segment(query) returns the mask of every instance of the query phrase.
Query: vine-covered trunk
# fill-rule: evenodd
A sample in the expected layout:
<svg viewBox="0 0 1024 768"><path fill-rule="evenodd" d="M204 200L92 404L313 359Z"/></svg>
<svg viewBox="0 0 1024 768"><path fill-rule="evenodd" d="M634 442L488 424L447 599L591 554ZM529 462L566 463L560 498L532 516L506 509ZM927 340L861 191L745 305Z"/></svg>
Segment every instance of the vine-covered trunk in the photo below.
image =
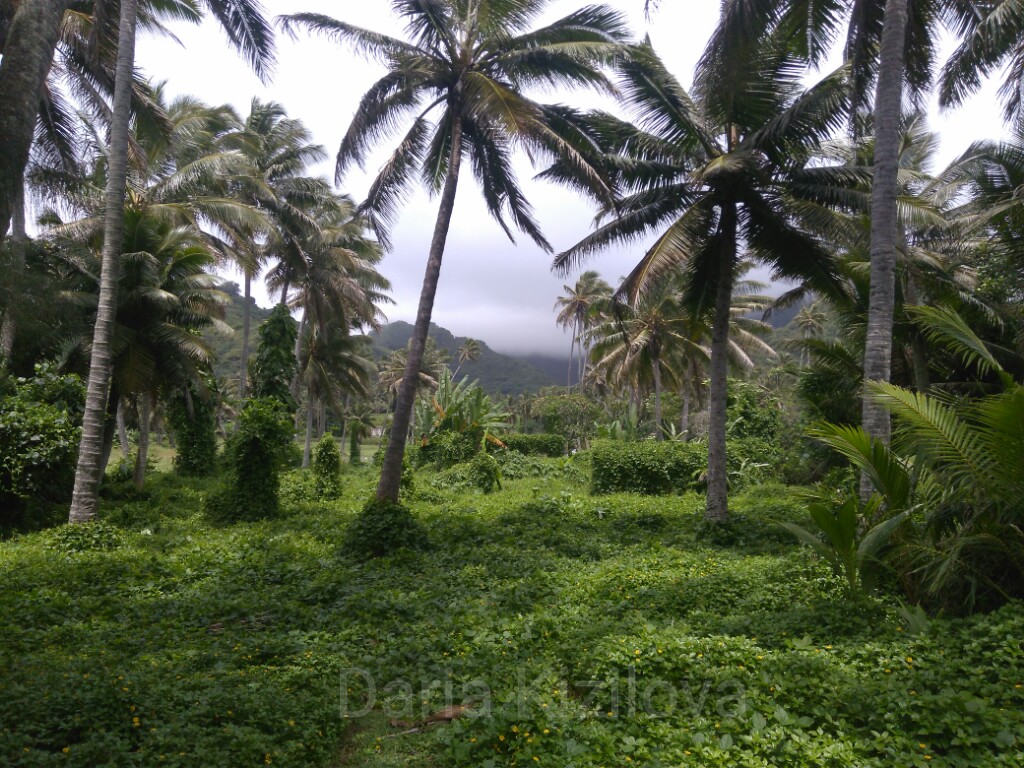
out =
<svg viewBox="0 0 1024 768"><path fill-rule="evenodd" d="M23 174L28 161L40 107L40 101L60 34L61 22L71 0L21 0L10 24L0 65L0 245L5 238L18 198L22 193Z"/></svg>
<svg viewBox="0 0 1024 768"><path fill-rule="evenodd" d="M119 260L122 246L126 187L131 95L134 58L137 0L122 0L121 7L114 101L108 156L108 176L106 184L104 234L99 299L92 343L86 400L72 502L69 515L70 523L88 522L95 516L97 500L105 416L111 368L111 345L116 309L116 295Z"/></svg>
<svg viewBox="0 0 1024 768"><path fill-rule="evenodd" d="M306 420L305 427L305 435L303 455L302 468L307 468L310 466L312 438L314 417L315 398L313 392L307 388Z"/></svg>
<svg viewBox="0 0 1024 768"><path fill-rule="evenodd" d="M712 522L722 522L728 519L728 499L726 453L726 420L730 309L736 251L737 215L735 204L723 206L721 224L723 244L719 259L719 271L714 310L711 351L710 373L707 493L705 518Z"/></svg>
<svg viewBox="0 0 1024 768"><path fill-rule="evenodd" d="M145 481L145 476L148 460L148 454L152 409L152 397L150 393L144 391L139 398L139 431L136 461L134 472L134 485L137 490L143 490Z"/></svg>
<svg viewBox="0 0 1024 768"><path fill-rule="evenodd" d="M652 360L652 369L654 384L654 393L655 397L654 408L655 436L656 441L664 441L664 436L662 426L661 382L661 371L660 360L656 355Z"/></svg>
<svg viewBox="0 0 1024 768"><path fill-rule="evenodd" d="M418 378L428 334L433 304L437 288L445 245L453 213L462 153L462 126L457 116L452 126L449 164L430 247L414 330L410 345L406 367L398 392L393 421L384 457L381 475L376 494L376 500L397 503L398 499L405 445L415 400ZM451 109L452 115L458 115L458 109Z"/></svg>
<svg viewBox="0 0 1024 768"><path fill-rule="evenodd" d="M870 255L870 286L868 316L863 375L864 381L889 381L891 372L897 230L897 207L901 109L903 92L905 44L908 19L908 0L886 0L874 110L875 140L871 204ZM891 424L888 411L869 396L865 390L862 402L863 428L871 436L888 444L891 434ZM862 477L862 493L871 486Z"/></svg>
<svg viewBox="0 0 1024 768"><path fill-rule="evenodd" d="M251 288L252 276L246 268L244 275L243 320L241 347L241 357L239 373L239 398L244 401L247 397L247 370L249 354L249 342L251 323Z"/></svg>

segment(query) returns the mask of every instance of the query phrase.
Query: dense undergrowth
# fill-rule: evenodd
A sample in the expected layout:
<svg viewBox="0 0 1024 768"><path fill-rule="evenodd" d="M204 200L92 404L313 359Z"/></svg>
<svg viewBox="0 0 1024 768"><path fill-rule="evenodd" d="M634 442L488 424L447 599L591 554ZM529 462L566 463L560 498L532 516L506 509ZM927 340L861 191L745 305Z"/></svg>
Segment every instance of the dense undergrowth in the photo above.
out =
<svg viewBox="0 0 1024 768"><path fill-rule="evenodd" d="M0 545L0 764L26 766L612 766L1015 766L1024 764L1024 653L1024 612L1018 604L966 620L923 619L887 596L851 601L829 569L774 524L781 520L807 524L803 506L785 486L754 487L734 500L735 520L725 530L701 525L702 496L588 495L583 475L560 460L535 460L489 496L420 472L409 505L426 527L425 547L370 561L345 552L343 532L373 488L373 469L345 473L340 499L318 500L313 478L296 472L282 477L280 519L212 528L200 511L213 483L158 475L143 496L117 488L103 506L104 523L25 535ZM472 706L462 718L404 735L423 718L451 703Z"/></svg>

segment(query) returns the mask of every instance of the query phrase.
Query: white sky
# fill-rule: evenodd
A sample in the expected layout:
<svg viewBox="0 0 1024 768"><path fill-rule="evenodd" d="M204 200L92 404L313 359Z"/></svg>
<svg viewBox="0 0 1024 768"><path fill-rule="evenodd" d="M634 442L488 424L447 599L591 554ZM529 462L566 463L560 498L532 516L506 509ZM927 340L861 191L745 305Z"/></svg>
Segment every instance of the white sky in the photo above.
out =
<svg viewBox="0 0 1024 768"><path fill-rule="evenodd" d="M304 36L297 41L278 35L278 68L271 84L261 84L214 23L208 22L200 27L178 24L171 27L181 42L145 35L138 41L137 64L154 80L166 80L169 95L192 94L211 104L231 103L244 116L253 96L282 103L290 117L302 119L331 158L313 172L333 179L334 155L364 90L383 74L383 68L326 39ZM566 354L569 340L555 324L552 308L565 283L575 283L576 274L561 279L550 271L551 258L523 236L514 246L487 214L470 173L462 176L432 319L458 336L476 337L501 352ZM667 64L686 85L718 16L720 0L664 0L649 22L643 17L643 0L614 0L610 3L628 15L635 35L647 34ZM391 280L396 304L385 309L389 320L414 321L436 206L421 190L406 204L392 237L395 249L385 257L380 270ZM577 195L547 183L534 182L528 161L519 163L522 182L545 233L557 251L570 246L586 234L593 218L592 206ZM1000 136L1003 127L992 84L959 111L941 115L933 108L932 127L943 136L938 166L946 165L976 139ZM356 25L399 36L403 33L386 0L263 0L268 17L307 11L327 14ZM640 248L607 252L590 260L583 268L597 269L614 286L640 256ZM347 176L342 191L362 200L376 166L369 162L366 175L356 169ZM553 0L549 14L553 20L585 4L587 0ZM550 99L590 107L596 98L583 94L556 95ZM272 304L261 284L253 292L261 306Z"/></svg>

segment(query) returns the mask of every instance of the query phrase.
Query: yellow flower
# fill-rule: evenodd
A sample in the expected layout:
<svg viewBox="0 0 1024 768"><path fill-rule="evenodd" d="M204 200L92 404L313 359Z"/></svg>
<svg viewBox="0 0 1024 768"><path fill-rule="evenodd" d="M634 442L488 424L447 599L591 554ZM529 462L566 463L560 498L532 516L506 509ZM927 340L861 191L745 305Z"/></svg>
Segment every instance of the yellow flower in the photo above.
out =
<svg viewBox="0 0 1024 768"><path fill-rule="evenodd" d="M502 742L505 740L505 736L503 735L499 735L499 741L503 741Z"/></svg>

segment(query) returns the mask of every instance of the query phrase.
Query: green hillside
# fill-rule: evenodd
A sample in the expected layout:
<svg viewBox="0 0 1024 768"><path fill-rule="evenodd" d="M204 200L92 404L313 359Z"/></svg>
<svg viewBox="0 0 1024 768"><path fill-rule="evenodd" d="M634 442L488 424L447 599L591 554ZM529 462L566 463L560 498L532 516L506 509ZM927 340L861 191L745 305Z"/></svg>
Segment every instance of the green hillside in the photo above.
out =
<svg viewBox="0 0 1024 768"><path fill-rule="evenodd" d="M485 342L478 340L482 354L477 360L468 362L461 368L460 377L464 374L472 379L478 379L485 390L494 393L512 395L530 391L536 391L545 386L556 385L559 381L543 371L524 361L501 354L489 348ZM376 348L382 354L406 347L414 327L408 323L400 321L388 325L373 337ZM440 348L449 352L451 368L457 367L456 354L458 349L466 341L466 337L456 337L448 330L431 323L430 336Z"/></svg>
<svg viewBox="0 0 1024 768"><path fill-rule="evenodd" d="M216 331L208 331L204 337L211 346L215 354L214 372L217 377L237 380L241 358L243 314L244 301L237 283L227 282L220 287L231 299L226 308L225 322L235 331L229 334ZM271 313L272 309L259 307L251 298L252 303L250 341L250 352L254 349L258 339L257 331L259 327Z"/></svg>

